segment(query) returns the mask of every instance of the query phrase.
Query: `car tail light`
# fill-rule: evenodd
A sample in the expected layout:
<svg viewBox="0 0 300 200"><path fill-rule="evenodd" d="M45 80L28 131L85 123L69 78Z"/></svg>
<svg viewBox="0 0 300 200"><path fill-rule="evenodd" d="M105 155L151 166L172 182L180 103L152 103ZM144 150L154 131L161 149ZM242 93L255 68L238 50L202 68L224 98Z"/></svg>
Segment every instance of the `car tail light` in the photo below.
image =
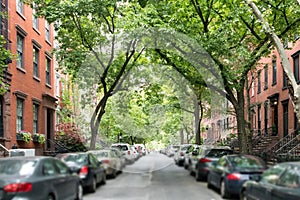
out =
<svg viewBox="0 0 300 200"><path fill-rule="evenodd" d="M238 173L234 173L227 175L227 179L230 180L240 180L240 176L242 176Z"/></svg>
<svg viewBox="0 0 300 200"><path fill-rule="evenodd" d="M79 174L80 178L84 178L88 175L88 171L89 171L87 166L83 166L80 170Z"/></svg>
<svg viewBox="0 0 300 200"><path fill-rule="evenodd" d="M11 183L13 184L9 184L5 186L4 186L3 190L8 193L21 192L28 192L32 190L32 184L30 183Z"/></svg>
<svg viewBox="0 0 300 200"><path fill-rule="evenodd" d="M202 158L198 161L202 163L211 162L211 160L206 158Z"/></svg>
<svg viewBox="0 0 300 200"><path fill-rule="evenodd" d="M108 160L102 160L102 163L109 164L110 161Z"/></svg>
<svg viewBox="0 0 300 200"><path fill-rule="evenodd" d="M130 155L130 151L128 151L128 155Z"/></svg>

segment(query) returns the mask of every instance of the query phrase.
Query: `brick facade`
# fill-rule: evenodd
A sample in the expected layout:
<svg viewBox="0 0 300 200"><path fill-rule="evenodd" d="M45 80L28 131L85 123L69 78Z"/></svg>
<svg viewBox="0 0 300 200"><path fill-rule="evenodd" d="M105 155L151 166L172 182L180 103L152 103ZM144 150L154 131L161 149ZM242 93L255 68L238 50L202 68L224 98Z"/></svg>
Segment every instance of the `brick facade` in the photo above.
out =
<svg viewBox="0 0 300 200"><path fill-rule="evenodd" d="M273 135L277 135L281 138L294 132L297 127L297 121L294 113L294 109L284 77L284 73L281 64L278 52L274 50L269 56L260 60L258 66L252 74L249 73L249 82L253 81L252 89L250 89L251 104L252 108L251 115L251 123L252 129L262 133L270 133ZM290 61L293 72L294 70L294 59L297 63L299 68L299 57L300 43L298 39L292 43L289 43L286 51ZM295 70L297 75L299 78L299 70Z"/></svg>
<svg viewBox="0 0 300 200"><path fill-rule="evenodd" d="M8 28L9 50L15 55L23 55L22 63L16 56L8 67L9 72L12 74L12 78L9 92L3 95L4 119L9 119L4 121L4 138L6 138L5 146L10 149L13 144L17 144L19 148L36 148L36 154L42 154L43 150L53 149L52 145L49 141L45 144L27 143L16 141L16 133L20 127L24 130L34 133L34 116L33 107L36 106L37 110L37 118L35 123L37 126L37 132L45 135L47 139L53 139L55 128L55 111L56 107L55 86L55 81L54 58L51 53L53 46L53 26L48 24L44 19L38 18L37 21L38 27L34 28L33 17L33 11L29 6L18 4L19 0L8 0ZM17 100L23 103L23 113L22 120L17 120ZM36 67L39 70L34 70L34 64ZM35 53L36 59L33 58Z"/></svg>

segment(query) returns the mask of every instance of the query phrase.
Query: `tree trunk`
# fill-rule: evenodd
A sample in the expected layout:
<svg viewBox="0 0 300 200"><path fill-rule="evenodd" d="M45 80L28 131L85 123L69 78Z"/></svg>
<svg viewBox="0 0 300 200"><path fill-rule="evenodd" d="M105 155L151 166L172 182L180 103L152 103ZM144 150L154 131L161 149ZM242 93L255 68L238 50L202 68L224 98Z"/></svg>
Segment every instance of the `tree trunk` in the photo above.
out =
<svg viewBox="0 0 300 200"><path fill-rule="evenodd" d="M196 144L200 145L201 143L200 128L200 123L199 125L200 118L199 109L199 105L197 96L195 94L194 99L194 124L195 128Z"/></svg>

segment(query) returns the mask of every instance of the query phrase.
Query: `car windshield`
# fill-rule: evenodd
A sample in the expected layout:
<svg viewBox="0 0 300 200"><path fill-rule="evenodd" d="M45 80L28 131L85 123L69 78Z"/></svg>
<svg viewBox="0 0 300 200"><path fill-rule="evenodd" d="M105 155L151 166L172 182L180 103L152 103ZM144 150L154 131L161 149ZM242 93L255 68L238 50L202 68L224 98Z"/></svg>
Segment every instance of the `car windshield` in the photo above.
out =
<svg viewBox="0 0 300 200"><path fill-rule="evenodd" d="M260 170L265 169L265 165L262 160L261 160L257 158L247 157L243 156L240 156L236 157L229 157L229 159L234 168L241 171L256 170Z"/></svg>
<svg viewBox="0 0 300 200"><path fill-rule="evenodd" d="M85 154L72 154L68 155L64 157L62 157L62 161L63 160L66 162L74 162L80 164L87 163L87 155Z"/></svg>
<svg viewBox="0 0 300 200"><path fill-rule="evenodd" d="M9 176L27 176L32 174L33 173L37 163L37 161L35 161L29 160L31 161L23 160L1 160L0 163L0 176L4 176L2 175Z"/></svg>
<svg viewBox="0 0 300 200"><path fill-rule="evenodd" d="M127 145L115 145L113 146L112 147L112 148L116 148L122 151L124 151L128 150L128 149Z"/></svg>
<svg viewBox="0 0 300 200"><path fill-rule="evenodd" d="M206 155L206 157L214 157L219 158L225 155L232 154L233 152L232 150L228 149L211 149Z"/></svg>

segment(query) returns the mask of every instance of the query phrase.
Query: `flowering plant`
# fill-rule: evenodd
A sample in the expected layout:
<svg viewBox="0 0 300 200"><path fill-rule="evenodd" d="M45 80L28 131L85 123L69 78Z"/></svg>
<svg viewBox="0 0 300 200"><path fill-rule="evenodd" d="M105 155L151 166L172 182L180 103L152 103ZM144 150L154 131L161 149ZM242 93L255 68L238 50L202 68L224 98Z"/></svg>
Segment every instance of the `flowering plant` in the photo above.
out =
<svg viewBox="0 0 300 200"><path fill-rule="evenodd" d="M23 130L21 130L17 132L17 137L18 137L25 142L27 142L27 143L31 141L31 133L27 131Z"/></svg>
<svg viewBox="0 0 300 200"><path fill-rule="evenodd" d="M35 138L37 142L43 144L45 143L46 139L44 134L34 133L33 136L34 140Z"/></svg>

